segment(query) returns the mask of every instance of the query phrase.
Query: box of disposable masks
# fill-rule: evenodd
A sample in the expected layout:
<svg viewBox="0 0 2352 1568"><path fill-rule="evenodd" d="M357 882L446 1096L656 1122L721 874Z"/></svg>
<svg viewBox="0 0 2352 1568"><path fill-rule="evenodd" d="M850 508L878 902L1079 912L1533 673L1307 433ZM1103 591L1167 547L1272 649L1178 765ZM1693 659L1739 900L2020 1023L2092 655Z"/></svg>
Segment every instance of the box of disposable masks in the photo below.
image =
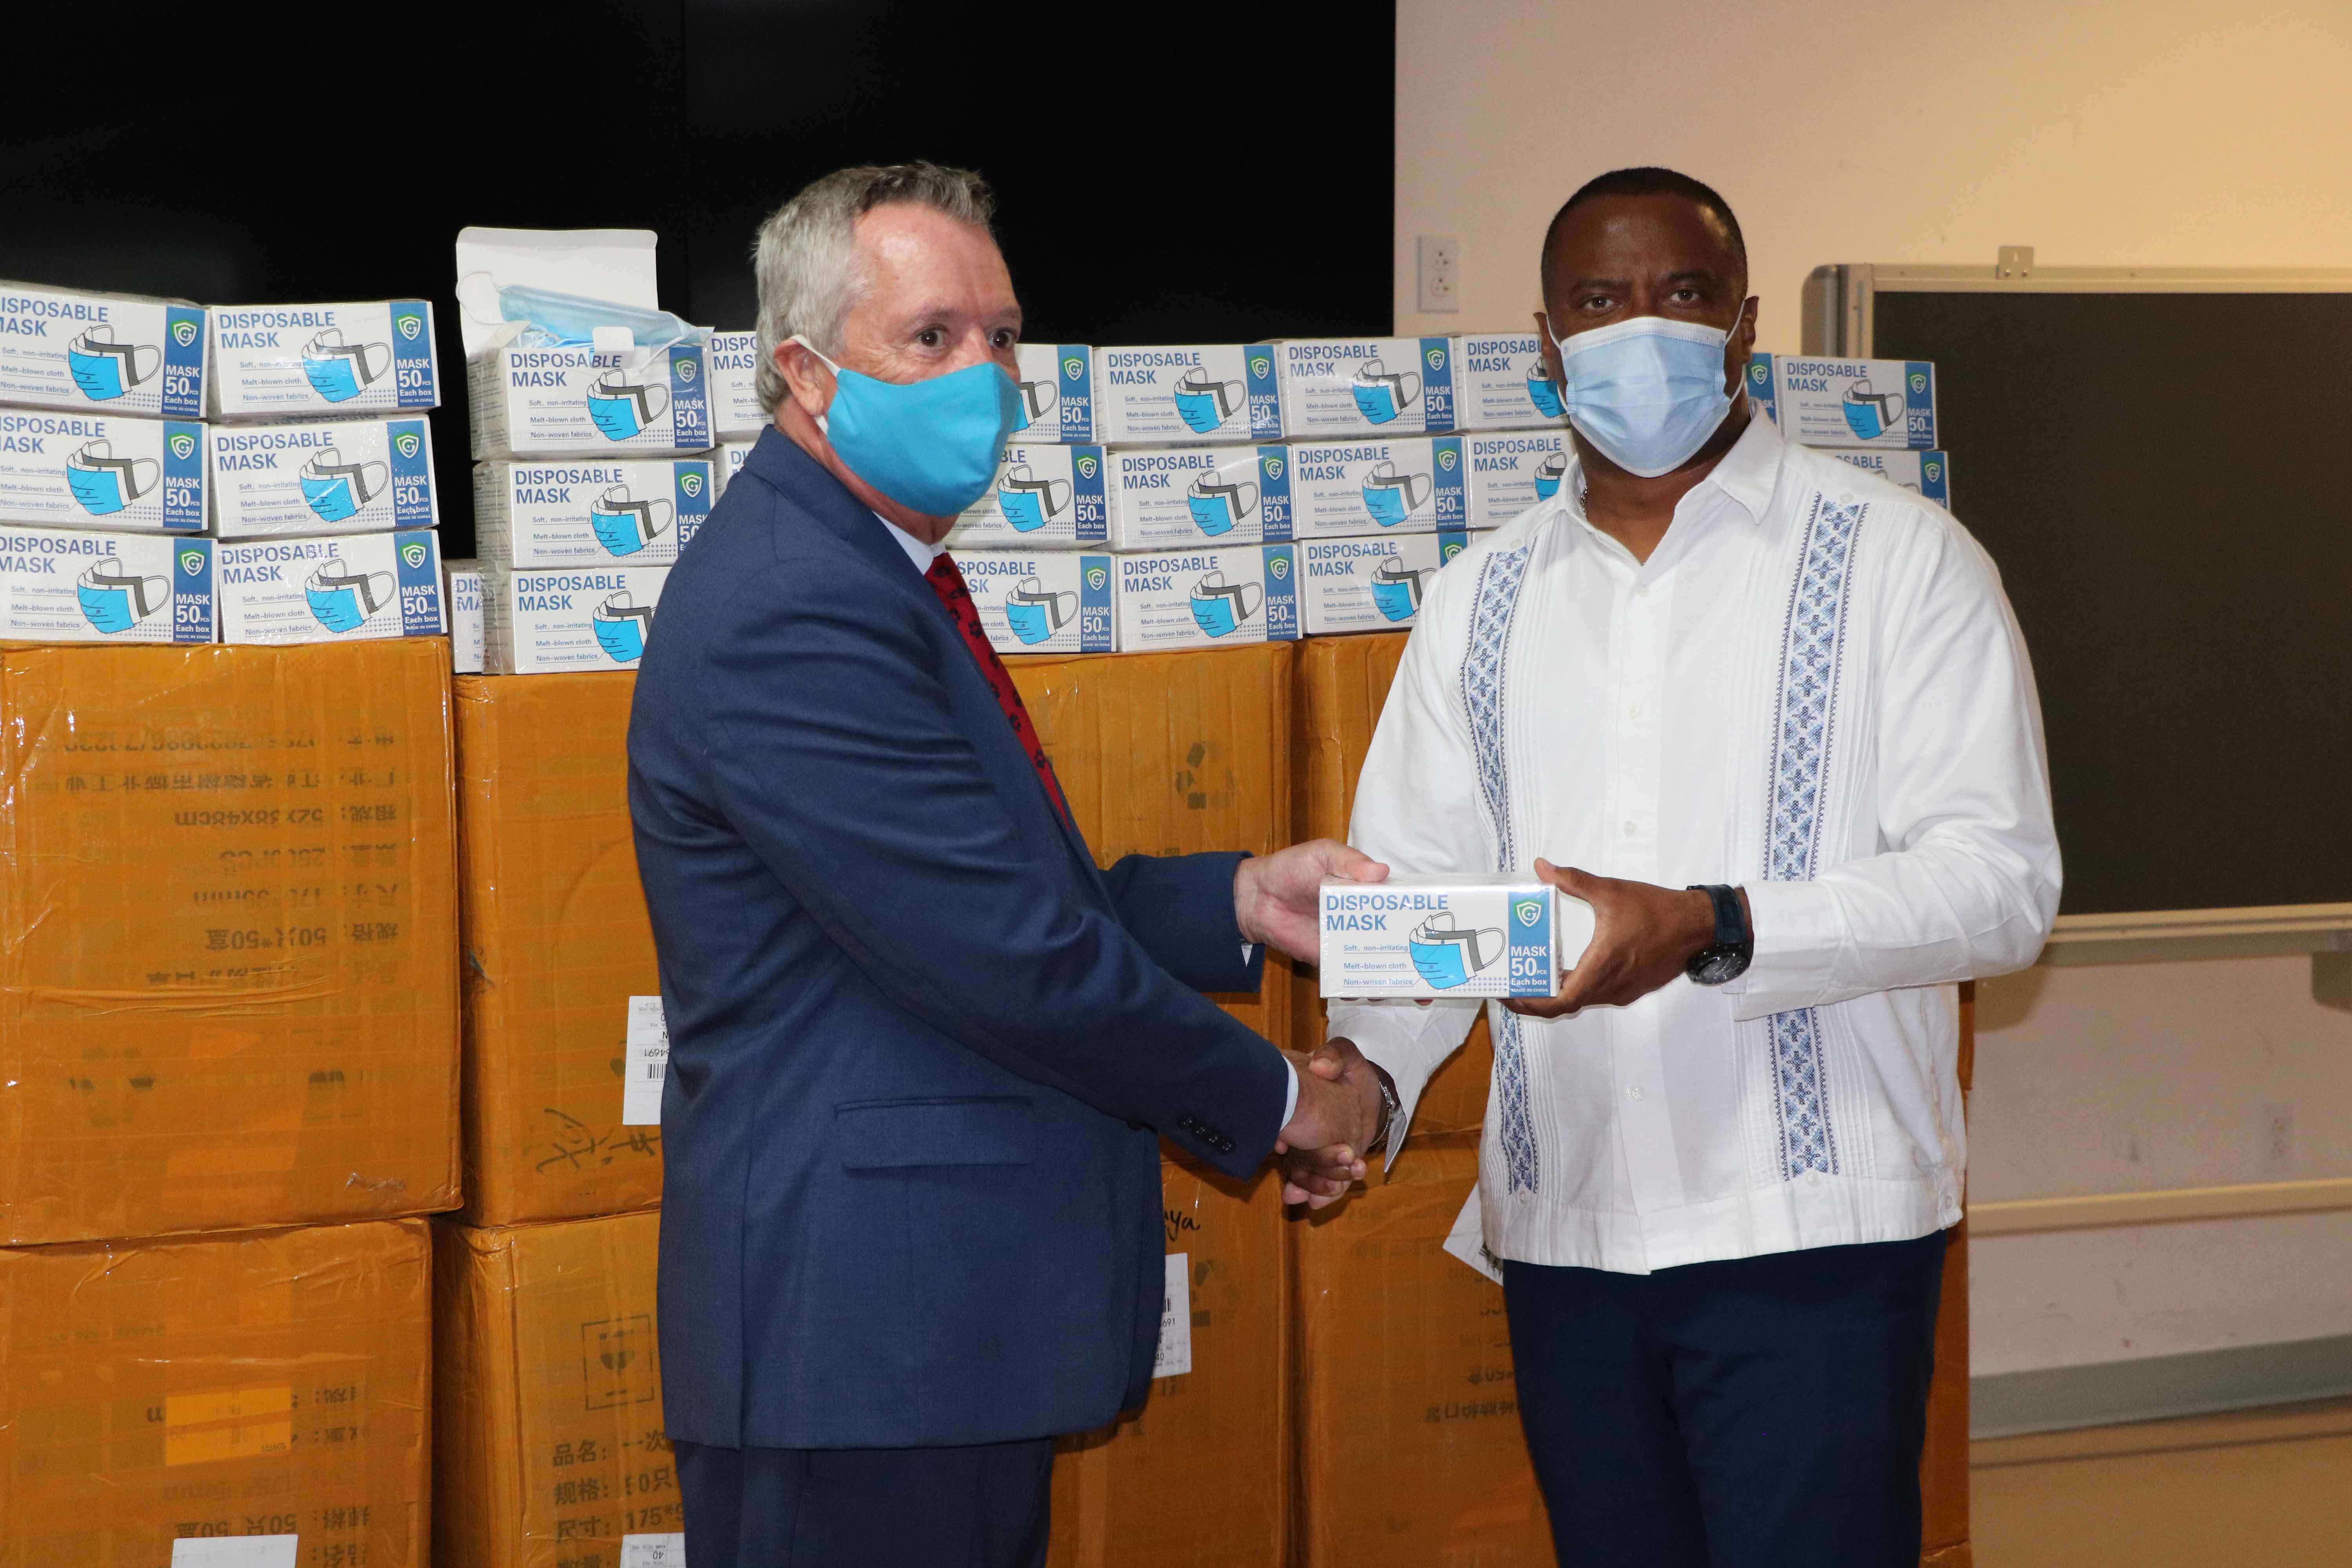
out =
<svg viewBox="0 0 2352 1568"><path fill-rule="evenodd" d="M221 640L226 643L286 644L443 635L445 630L437 536L432 529L395 532L220 542L215 551Z"/></svg>
<svg viewBox="0 0 2352 1568"><path fill-rule="evenodd" d="M204 426L196 422L109 416L83 413L0 408L0 521L182 532L200 531L205 526Z"/></svg>
<svg viewBox="0 0 2352 1568"><path fill-rule="evenodd" d="M954 555L992 646L1001 653L1064 654L1109 652L1117 647L1114 601L1118 591L1109 554L1051 552L974 550Z"/></svg>
<svg viewBox="0 0 2352 1568"><path fill-rule="evenodd" d="M435 526L439 521L428 420L420 417L258 425L215 425L205 427L213 531L221 538L373 531Z"/></svg>
<svg viewBox="0 0 2352 1568"><path fill-rule="evenodd" d="M1103 443L1192 445L1273 441L1283 436L1283 416L1272 344L1227 344L1097 347L1091 353L1095 438Z"/></svg>
<svg viewBox="0 0 2352 1568"><path fill-rule="evenodd" d="M1118 649L1126 653L1294 640L1299 637L1296 545L1282 543L1114 556L1118 580L1115 595Z"/></svg>
<svg viewBox="0 0 2352 1568"><path fill-rule="evenodd" d="M205 410L206 312L193 303L154 298L61 289L0 280L0 403L152 417L201 418Z"/></svg>
<svg viewBox="0 0 2352 1568"><path fill-rule="evenodd" d="M1458 427L1453 338L1435 336L1421 338L1350 340L1286 340L1275 344L1284 434L1295 439L1323 440L1359 436L1386 437L1449 432Z"/></svg>
<svg viewBox="0 0 2352 1568"><path fill-rule="evenodd" d="M1105 450L1093 445L1028 444L1016 440L1007 446L995 481L979 500L965 510L946 541L952 549L1073 550L1102 547L1107 541Z"/></svg>
<svg viewBox="0 0 2352 1568"><path fill-rule="evenodd" d="M482 613L482 572L475 560L444 562L445 604L451 646L453 672L458 674L480 674L483 669L485 643Z"/></svg>
<svg viewBox="0 0 2352 1568"><path fill-rule="evenodd" d="M215 545L209 538L30 527L0 527L0 639L40 642L209 643L215 640Z"/></svg>
<svg viewBox="0 0 2352 1568"><path fill-rule="evenodd" d="M1934 366L1930 362L1824 359L1759 353L1751 357L1747 383L1748 394L1778 425L1783 438L1801 446L1931 449L1938 445Z"/></svg>
<svg viewBox="0 0 2352 1568"><path fill-rule="evenodd" d="M1292 533L1299 539L1465 529L1467 517L1465 437L1446 436L1292 444L1289 449L1289 505Z"/></svg>
<svg viewBox="0 0 2352 1568"><path fill-rule="evenodd" d="M606 350L587 346L524 347L509 342L474 360L468 368L473 455L478 460L499 457L558 458L617 455L658 456L700 452L712 445L704 351L700 344L678 343L661 348Z"/></svg>
<svg viewBox="0 0 2352 1568"><path fill-rule="evenodd" d="M1370 538L1303 541L1298 546L1299 594L1302 631L1308 636L1402 629L1413 624L1432 577L1467 545L1470 535L1458 531Z"/></svg>
<svg viewBox="0 0 2352 1568"><path fill-rule="evenodd" d="M1022 405L1016 433L1024 441L1086 444L1097 441L1094 405L1092 349L1083 344L1022 343L1016 349Z"/></svg>
<svg viewBox="0 0 2352 1568"><path fill-rule="evenodd" d="M1560 424L1564 411L1557 385L1549 379L1541 353L1541 338L1531 333L1457 336L1454 340L1455 427L1465 430L1511 429Z"/></svg>
<svg viewBox="0 0 2352 1568"><path fill-rule="evenodd" d="M723 442L706 455L712 465L713 495L723 494L728 485L742 469L756 444L756 439Z"/></svg>
<svg viewBox="0 0 2352 1568"><path fill-rule="evenodd" d="M647 644L668 568L659 566L604 566L548 570L510 569L488 561L483 563L484 671L490 676L635 669Z"/></svg>
<svg viewBox="0 0 2352 1568"><path fill-rule="evenodd" d="M1828 449L1822 454L1874 473L1946 509L1950 509L1948 456L1941 450L1864 449Z"/></svg>
<svg viewBox="0 0 2352 1568"><path fill-rule="evenodd" d="M476 465L474 481L477 545L480 558L512 567L546 569L621 563L635 566L669 566L708 518L712 500L712 465L709 458L614 458L548 463L503 460Z"/></svg>
<svg viewBox="0 0 2352 1568"><path fill-rule="evenodd" d="M709 385L711 425L715 437L720 440L755 437L772 421L760 405L757 380L758 353L756 331L712 332L705 346Z"/></svg>
<svg viewBox="0 0 2352 1568"><path fill-rule="evenodd" d="M1473 435L1462 438L1468 476L1467 526L1474 530L1496 528L1538 503L1558 494L1571 458L1570 438L1563 429Z"/></svg>
<svg viewBox="0 0 2352 1568"><path fill-rule="evenodd" d="M1122 551L1162 550L1213 542L1221 545L1279 542L1292 538L1289 483L1291 448L1278 444L1250 447L1223 447L1110 448L1107 454L1109 533L1113 548Z"/></svg>
<svg viewBox="0 0 2352 1568"><path fill-rule="evenodd" d="M222 420L285 419L430 410L440 403L431 304L421 299L283 306L214 306L208 312L213 352L207 395L212 418Z"/></svg>
<svg viewBox="0 0 2352 1568"><path fill-rule="evenodd" d="M1530 877L1493 874L1460 876L1396 876L1374 885L1328 878L1321 885L1318 977L1325 997L1548 997L1557 994L1560 972L1576 964L1593 934L1591 906Z"/></svg>

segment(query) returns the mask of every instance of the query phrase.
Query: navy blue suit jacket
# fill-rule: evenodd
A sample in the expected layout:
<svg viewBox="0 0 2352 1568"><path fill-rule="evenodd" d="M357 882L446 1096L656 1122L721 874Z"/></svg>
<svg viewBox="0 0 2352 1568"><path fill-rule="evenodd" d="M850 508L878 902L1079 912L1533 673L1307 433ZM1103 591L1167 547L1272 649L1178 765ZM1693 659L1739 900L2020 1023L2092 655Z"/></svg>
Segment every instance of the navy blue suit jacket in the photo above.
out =
<svg viewBox="0 0 2352 1568"><path fill-rule="evenodd" d="M1139 1403L1150 1384L1163 1281L1158 1135L1235 1176L1254 1171L1276 1138L1288 1079L1278 1053L1199 994L1258 986L1234 925L1234 855L1128 858L1104 873L1049 798L951 620L883 523L796 446L769 430L669 575L638 677L629 738L631 806L670 1034L658 1304L667 1426L672 1436L709 1445L803 1447L958 1446L1087 1429Z"/></svg>

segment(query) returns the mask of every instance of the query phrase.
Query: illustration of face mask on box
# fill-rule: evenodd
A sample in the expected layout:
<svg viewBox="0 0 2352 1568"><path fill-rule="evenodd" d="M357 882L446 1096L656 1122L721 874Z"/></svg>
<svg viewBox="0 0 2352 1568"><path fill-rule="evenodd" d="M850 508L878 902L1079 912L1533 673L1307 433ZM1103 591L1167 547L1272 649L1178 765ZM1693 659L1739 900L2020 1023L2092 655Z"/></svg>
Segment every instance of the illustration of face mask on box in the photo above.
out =
<svg viewBox="0 0 2352 1568"><path fill-rule="evenodd" d="M1381 361L1371 359L1360 367L1352 382L1352 392L1361 416L1373 425L1391 423L1421 400L1422 380L1414 372L1387 374Z"/></svg>
<svg viewBox="0 0 2352 1568"><path fill-rule="evenodd" d="M1056 405L1058 390L1055 381L1049 379L1042 381L1017 381L1016 385L1018 395L1017 422L1012 427L1013 434L1025 429L1042 418Z"/></svg>
<svg viewBox="0 0 2352 1568"><path fill-rule="evenodd" d="M326 401L338 404L354 397L383 375L392 361L388 343L346 344L339 328L328 327L317 333L303 350L303 369L313 389Z"/></svg>
<svg viewBox="0 0 2352 1568"><path fill-rule="evenodd" d="M1008 626L1019 641L1027 646L1046 641L1076 614L1078 595L1074 592L1055 593L1045 590L1037 577L1024 579L1004 603Z"/></svg>
<svg viewBox="0 0 2352 1568"><path fill-rule="evenodd" d="M592 383L586 394L587 407L598 432L609 440L623 441L642 433L667 412L670 403L667 386L657 383L632 383L620 366L603 371Z"/></svg>
<svg viewBox="0 0 2352 1568"><path fill-rule="evenodd" d="M1222 572L1210 572L1192 590L1190 604L1194 621L1208 637L1220 637L1232 634L1255 613L1263 601L1263 590L1255 583L1226 584Z"/></svg>
<svg viewBox="0 0 2352 1568"><path fill-rule="evenodd" d="M1564 407L1558 385L1550 379L1539 354L1528 373L1526 386L1530 402L1544 418L1559 418L1564 415Z"/></svg>
<svg viewBox="0 0 2352 1568"><path fill-rule="evenodd" d="M1566 452L1550 454L1536 469L1534 482L1538 500L1549 500L1557 494L1562 483L1567 465Z"/></svg>
<svg viewBox="0 0 2352 1568"><path fill-rule="evenodd" d="M126 574L119 563L101 560L85 571L78 580L77 588L80 609L90 625L100 633L115 634L129 630L140 621L161 611L169 602L169 583L166 577Z"/></svg>
<svg viewBox="0 0 2352 1568"><path fill-rule="evenodd" d="M1470 931L1454 929L1451 911L1433 912L1409 938L1409 952L1413 966L1423 981L1437 989L1452 989L1465 984L1475 973L1496 962L1504 952L1504 933L1498 927Z"/></svg>
<svg viewBox="0 0 2352 1568"><path fill-rule="evenodd" d="M1027 464L1013 465L999 482L997 490L1000 512L1016 531L1026 532L1038 529L1066 509L1071 496L1068 481L1035 479Z"/></svg>
<svg viewBox="0 0 2352 1568"><path fill-rule="evenodd" d="M625 589L613 592L593 612L593 626L599 644L616 663L632 663L642 657L655 613L654 605L636 605L628 591Z"/></svg>
<svg viewBox="0 0 2352 1568"><path fill-rule="evenodd" d="M1244 385L1240 381L1220 382L1213 379L1203 368L1196 366L1187 371L1175 386L1173 396L1177 410L1188 426L1197 434L1213 434L1244 406Z"/></svg>
<svg viewBox="0 0 2352 1568"><path fill-rule="evenodd" d="M108 401L120 397L157 373L163 357L160 346L116 342L110 324L97 321L73 339L68 346L68 367L72 379L84 395L94 401Z"/></svg>
<svg viewBox="0 0 2352 1568"><path fill-rule="evenodd" d="M1847 425L1859 440L1874 440L1885 432L1902 427L1904 417L1904 397L1900 392L1881 394L1871 391L1868 382L1864 380L1847 390L1843 403L1843 413Z"/></svg>
<svg viewBox="0 0 2352 1568"><path fill-rule="evenodd" d="M666 499L635 500L625 484L608 487L593 505L589 517L599 543L611 554L619 558L638 552L670 527L675 505Z"/></svg>
<svg viewBox="0 0 2352 1568"><path fill-rule="evenodd" d="M1392 461L1384 458L1370 469L1361 486L1363 503L1370 517L1381 527L1394 527L1429 500L1432 481L1428 474L1410 472L1398 474Z"/></svg>
<svg viewBox="0 0 2352 1568"><path fill-rule="evenodd" d="M1215 470L1202 470L1189 488L1187 499L1192 519L1204 534L1213 536L1223 534L1256 512L1260 493L1256 484L1245 481L1223 483Z"/></svg>
<svg viewBox="0 0 2352 1568"><path fill-rule="evenodd" d="M392 604L395 588L391 573L352 574L339 557L330 557L312 574L306 584L306 598L313 616L329 631L340 634L358 629L372 616Z"/></svg>
<svg viewBox="0 0 2352 1568"><path fill-rule="evenodd" d="M337 522L349 519L382 492L389 475L385 464L376 461L342 465L338 449L331 446L315 453L300 469L299 481L304 498L315 514L326 522Z"/></svg>
<svg viewBox="0 0 2352 1568"><path fill-rule="evenodd" d="M1406 567L1400 557L1393 554L1383 558L1371 581L1371 592L1375 606L1385 618L1392 622L1402 622L1410 619L1417 611L1422 601L1425 572Z"/></svg>
<svg viewBox="0 0 2352 1568"><path fill-rule="evenodd" d="M86 443L67 459L67 479L71 494L84 510L97 517L117 512L151 491L160 477L160 464L153 460L113 458L111 439L101 437Z"/></svg>

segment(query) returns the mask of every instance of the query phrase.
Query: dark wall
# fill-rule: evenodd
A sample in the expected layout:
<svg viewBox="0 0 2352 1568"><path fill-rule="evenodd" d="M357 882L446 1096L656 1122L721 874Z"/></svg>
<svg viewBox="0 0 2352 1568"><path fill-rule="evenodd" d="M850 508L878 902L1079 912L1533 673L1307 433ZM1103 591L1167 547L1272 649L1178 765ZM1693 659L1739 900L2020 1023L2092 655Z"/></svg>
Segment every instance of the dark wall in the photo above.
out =
<svg viewBox="0 0 2352 1568"><path fill-rule="evenodd" d="M1394 80L1393 5L1354 5L1303 26L1268 20L1275 8L1208 0L1184 5L937 7L885 0L668 0L660 4L275 7L50 6L10 28L13 50L52 68L16 70L0 105L0 278L241 304L430 296L440 331L445 404L434 422L448 553L471 553L470 492L451 246L461 226L645 226L659 233L662 303L694 321L730 330L753 324L749 246L759 218L811 178L845 163L922 157L979 168L998 188L1001 236L1034 340L1116 342L1385 332L1390 329Z"/></svg>

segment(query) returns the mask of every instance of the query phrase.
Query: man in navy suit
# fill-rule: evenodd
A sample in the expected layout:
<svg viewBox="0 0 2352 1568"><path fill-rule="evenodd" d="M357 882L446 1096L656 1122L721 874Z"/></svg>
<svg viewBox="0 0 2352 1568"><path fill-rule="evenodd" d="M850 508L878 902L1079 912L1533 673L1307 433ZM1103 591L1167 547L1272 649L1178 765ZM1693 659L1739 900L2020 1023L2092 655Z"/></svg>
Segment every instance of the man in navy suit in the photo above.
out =
<svg viewBox="0 0 2352 1568"><path fill-rule="evenodd" d="M987 188L968 173L917 164L845 170L813 184L764 224L758 248L761 397L776 418L670 575L639 674L630 736L631 801L670 1036L659 1300L666 1401L692 1565L1028 1565L1044 1562L1053 1436L1098 1426L1145 1397L1162 1303L1159 1139L1238 1177L1281 1152L1290 1194L1325 1201L1361 1170L1368 1068L1348 1047L1307 1074L1200 994L1257 989L1263 943L1313 956L1318 883L1327 873L1375 880L1386 869L1329 840L1247 856L1133 857L1098 871L941 540L991 480L1013 416L1020 309L992 234Z"/></svg>

